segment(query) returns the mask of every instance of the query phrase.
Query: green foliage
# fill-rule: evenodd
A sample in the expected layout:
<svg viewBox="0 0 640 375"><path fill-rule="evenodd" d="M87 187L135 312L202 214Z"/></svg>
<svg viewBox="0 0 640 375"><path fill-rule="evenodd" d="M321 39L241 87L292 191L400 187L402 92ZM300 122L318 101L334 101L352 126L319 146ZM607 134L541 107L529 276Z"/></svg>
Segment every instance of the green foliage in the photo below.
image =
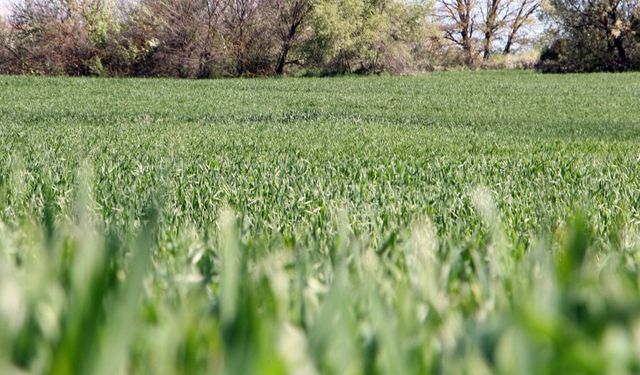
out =
<svg viewBox="0 0 640 375"><path fill-rule="evenodd" d="M422 42L429 33L428 17L431 6L423 3L388 0L319 0L314 3L311 23L314 34L307 43L306 50L311 60L317 65L335 72L359 72L400 71L406 70L408 65L415 66L407 59L411 59L411 49Z"/></svg>
<svg viewBox="0 0 640 375"><path fill-rule="evenodd" d="M638 15L640 11L640 3L636 0L609 0L585 1L551 0L547 12L548 16L557 24L559 29L555 38L542 54L538 68L546 72L582 72L640 70L640 41L637 37L640 32L640 25L638 21Z"/></svg>
<svg viewBox="0 0 640 375"><path fill-rule="evenodd" d="M121 74L125 69L131 52L122 39L120 21L117 16L114 2L110 0L106 1L91 1L25 0L17 3L11 17L11 28L9 42L2 46L5 51L9 51L10 58L0 59L0 71L7 73L20 73L81 76L90 75L97 76Z"/></svg>
<svg viewBox="0 0 640 375"><path fill-rule="evenodd" d="M635 373L640 367L640 167L637 163L640 119L636 103L640 85L637 73L551 76L494 72L432 74L427 76L205 81L0 77L0 221L0 372L119 374L227 373L236 374L333 373L337 374L384 373L502 374Z"/></svg>
<svg viewBox="0 0 640 375"><path fill-rule="evenodd" d="M0 25L0 73L35 73L52 75L133 76L167 76L185 78L209 78L227 76L252 76L284 73L285 66L296 66L315 71L334 73L407 72L421 69L423 61L431 56L426 52L427 36L434 33L429 17L430 6L426 3L394 0L313 0L292 2L288 0L222 0L218 1L182 0L173 1L157 0L135 1L117 10L114 0L98 1L23 0L11 16L11 25Z"/></svg>

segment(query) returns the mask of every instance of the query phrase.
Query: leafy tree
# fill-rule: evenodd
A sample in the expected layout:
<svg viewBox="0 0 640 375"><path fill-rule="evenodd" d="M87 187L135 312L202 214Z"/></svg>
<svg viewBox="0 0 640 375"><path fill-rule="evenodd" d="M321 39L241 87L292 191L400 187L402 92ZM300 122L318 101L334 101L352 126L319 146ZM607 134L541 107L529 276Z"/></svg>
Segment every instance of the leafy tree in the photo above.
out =
<svg viewBox="0 0 640 375"><path fill-rule="evenodd" d="M640 50L638 37L640 30L638 19L639 11L639 2L635 0L552 0L547 14L554 21L558 28L556 37L552 44L543 52L539 66L544 71L618 71L640 68L640 61L638 54Z"/></svg>
<svg viewBox="0 0 640 375"><path fill-rule="evenodd" d="M394 0L318 0L314 5L311 24L314 35L307 44L306 53L316 65L333 72L377 72L385 70L403 70L410 51L418 46L428 33L428 20L429 5L421 2L408 3Z"/></svg>

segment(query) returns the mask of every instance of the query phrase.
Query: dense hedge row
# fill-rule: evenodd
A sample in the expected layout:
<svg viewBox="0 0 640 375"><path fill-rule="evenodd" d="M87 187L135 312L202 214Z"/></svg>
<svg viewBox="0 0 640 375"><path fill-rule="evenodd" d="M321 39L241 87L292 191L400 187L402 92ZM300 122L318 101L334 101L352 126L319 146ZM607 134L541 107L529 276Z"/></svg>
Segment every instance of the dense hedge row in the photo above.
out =
<svg viewBox="0 0 640 375"><path fill-rule="evenodd" d="M0 74L22 74L122 76L163 76L193 78L270 75L296 71L315 74L387 72L397 74L457 66L493 68L530 68L536 66L544 72L620 71L640 69L640 8L637 0L552 0L545 4L538 0L493 0L486 2L467 0L436 0L432 3L422 0L136 0L129 2L118 0L17 0L9 16L0 22Z"/></svg>
<svg viewBox="0 0 640 375"><path fill-rule="evenodd" d="M388 71L396 73L422 68L426 48L431 31L428 21L429 6L395 0L181 0L142 0L121 8L102 0L81 1L51 0L26 0L15 7L9 22L4 25L0 71L7 73L36 73L40 74L164 76L203 78L221 76L242 76L278 74L291 67L304 67L323 72L371 72Z"/></svg>

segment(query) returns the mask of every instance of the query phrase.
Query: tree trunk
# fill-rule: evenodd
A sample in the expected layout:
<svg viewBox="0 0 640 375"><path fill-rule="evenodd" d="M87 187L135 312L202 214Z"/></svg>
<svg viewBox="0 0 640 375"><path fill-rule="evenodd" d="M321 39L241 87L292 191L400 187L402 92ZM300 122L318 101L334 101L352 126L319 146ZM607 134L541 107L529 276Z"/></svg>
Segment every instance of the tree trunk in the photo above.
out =
<svg viewBox="0 0 640 375"><path fill-rule="evenodd" d="M508 37L504 48L503 53L504 55L508 55L511 53L511 49L513 44L513 40L515 39L515 33L513 32L511 32Z"/></svg>
<svg viewBox="0 0 640 375"><path fill-rule="evenodd" d="M462 40L462 46L465 57L465 63L468 67L473 65L472 37L471 20L468 18L464 21L463 26L461 34Z"/></svg>
<svg viewBox="0 0 640 375"><path fill-rule="evenodd" d="M300 19L293 22L290 26L288 32L284 38L280 53L275 70L275 74L281 75L284 73L284 69L286 64L286 60L290 49L291 48L291 44L294 39L296 35L297 30L299 26L303 19Z"/></svg>
<svg viewBox="0 0 640 375"><path fill-rule="evenodd" d="M487 8L484 23L483 57L485 61L490 57L491 53L491 43L496 33L499 32L500 28L503 27L502 23L499 19L502 7L502 0L488 0L486 6Z"/></svg>
<svg viewBox="0 0 640 375"><path fill-rule="evenodd" d="M614 45L617 52L618 56L620 62L623 66L627 64L628 60L625 48L624 47L624 43L623 39L620 35L619 37L615 37L614 41Z"/></svg>
<svg viewBox="0 0 640 375"><path fill-rule="evenodd" d="M285 42L279 55L275 70L276 75L282 75L284 72L284 68L286 64L286 60L289 50L289 43Z"/></svg>
<svg viewBox="0 0 640 375"><path fill-rule="evenodd" d="M463 50L465 58L465 65L466 65L470 67L474 65L473 56L472 43L470 38L466 36L465 36L463 40Z"/></svg>
<svg viewBox="0 0 640 375"><path fill-rule="evenodd" d="M491 32L485 32L485 37L483 43L483 60L487 60L490 56L491 52L490 50L491 46L491 40L493 36Z"/></svg>

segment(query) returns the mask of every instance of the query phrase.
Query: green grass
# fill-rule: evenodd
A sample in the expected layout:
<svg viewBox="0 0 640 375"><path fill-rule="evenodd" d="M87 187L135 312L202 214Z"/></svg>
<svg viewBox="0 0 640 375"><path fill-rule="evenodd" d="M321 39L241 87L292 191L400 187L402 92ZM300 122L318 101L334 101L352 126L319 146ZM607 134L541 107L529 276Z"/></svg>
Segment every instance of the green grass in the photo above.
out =
<svg viewBox="0 0 640 375"><path fill-rule="evenodd" d="M376 77L194 81L0 77L0 373L109 374L215 373L238 374L391 374L414 373L471 374L619 374L640 372L640 74L550 75L511 72L435 73L418 77Z"/></svg>

